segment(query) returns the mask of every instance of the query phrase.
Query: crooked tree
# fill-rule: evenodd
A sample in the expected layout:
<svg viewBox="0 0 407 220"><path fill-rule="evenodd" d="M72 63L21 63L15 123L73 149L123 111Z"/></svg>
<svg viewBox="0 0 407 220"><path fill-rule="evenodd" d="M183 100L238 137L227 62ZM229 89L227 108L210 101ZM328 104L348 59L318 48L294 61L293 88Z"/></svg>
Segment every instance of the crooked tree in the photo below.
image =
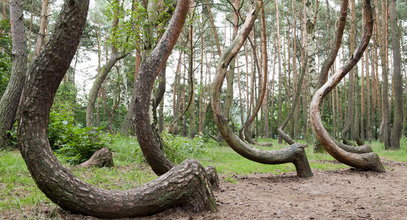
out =
<svg viewBox="0 0 407 220"><path fill-rule="evenodd" d="M320 107L323 100L329 92L333 90L336 86L352 69L357 63L359 61L368 45L370 39L372 35L373 27L372 8L371 10L370 0L364 0L363 19L364 31L363 36L356 50L348 61L314 94L309 110L311 123L313 129L316 134L317 138L331 156L332 156L339 161L353 167L364 170L370 170L380 172L384 172L385 170L383 164L382 164L378 155L372 152L350 152L350 150L343 149L338 145L338 141L334 140L323 126L321 118Z"/></svg>
<svg viewBox="0 0 407 220"><path fill-rule="evenodd" d="M240 50L252 29L255 21L257 17L261 2L257 1L255 8L250 11L247 16L245 21L231 45L223 53L217 65L216 72L216 76L211 98L212 109L215 122L225 142L235 151L246 158L260 163L269 164L293 163L296 167L298 176L303 177L309 177L313 175L308 162L304 149L305 146L300 144L295 144L282 150L268 151L258 149L247 143L241 140L238 136L234 134L232 129L228 125L228 121L222 111L220 103L220 94L226 75L228 66L232 60Z"/></svg>
<svg viewBox="0 0 407 220"><path fill-rule="evenodd" d="M49 42L32 64L28 72L30 76L24 89L21 107L21 118L18 131L19 148L29 170L37 185L50 199L61 207L72 212L104 218L119 218L150 215L174 206L185 206L193 211L214 210L216 206L208 178L204 169L198 162L189 160L171 170L157 179L139 188L124 191L100 189L84 182L75 177L70 171L62 166L52 152L48 141L47 130L50 109L57 90L66 72L75 53L80 40L85 23L89 4L89 0L65 0L63 7ZM189 5L189 0L179 0L173 17L164 35L148 60L161 67L165 62L161 55L170 53L182 27L185 19L185 12ZM141 68L144 75L152 75L148 64Z"/></svg>

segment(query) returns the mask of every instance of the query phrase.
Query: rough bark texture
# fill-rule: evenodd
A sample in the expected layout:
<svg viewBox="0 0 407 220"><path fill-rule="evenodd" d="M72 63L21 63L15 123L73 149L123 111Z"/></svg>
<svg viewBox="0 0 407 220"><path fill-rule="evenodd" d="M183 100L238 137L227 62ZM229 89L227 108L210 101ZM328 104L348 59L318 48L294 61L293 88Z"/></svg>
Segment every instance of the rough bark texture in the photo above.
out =
<svg viewBox="0 0 407 220"><path fill-rule="evenodd" d="M400 149L400 140L402 135L403 121L403 78L401 72L401 55L400 42L401 36L400 29L398 25L398 20L396 6L396 0L390 0L390 7L389 5L390 13L390 20L392 40L393 60L394 70L393 76L394 102L394 110L393 123L391 132L390 143L390 149Z"/></svg>
<svg viewBox="0 0 407 220"><path fill-rule="evenodd" d="M317 138L323 145L329 154L339 161L346 164L359 169L376 171L379 172L385 172L384 167L376 153L363 153L359 154L355 153L351 153L339 147L326 130L322 124L320 110L319 108L324 98L346 75L357 63L359 61L367 47L372 34L373 25L372 14L370 3L370 0L365 0L363 16L364 16L364 32L363 37L358 47L349 61L332 76L314 95L310 107L310 117L312 126L317 136Z"/></svg>
<svg viewBox="0 0 407 220"><path fill-rule="evenodd" d="M27 64L27 52L26 54L27 47L26 43L23 13L23 1L19 0L10 0L10 21L11 25L12 47L12 52L13 58L11 78L10 79L6 89L0 101L0 149L8 148L8 141L9 137L7 132L11 130L14 122L26 76Z"/></svg>
<svg viewBox="0 0 407 220"><path fill-rule="evenodd" d="M256 8L249 13L237 36L230 47L223 54L217 66L217 75L215 79L211 102L214 116L215 122L222 136L231 148L244 157L260 163L271 164L278 164L291 162L294 163L297 169L297 174L302 177L309 177L313 175L309 165L304 149L305 146L300 144L295 144L285 149L276 151L268 151L257 149L241 140L238 136L234 134L232 130L228 127L226 118L223 114L220 104L220 92L226 76L227 68L233 57L237 54L247 38L252 29L255 20L257 16L257 12L259 8L259 4L257 4Z"/></svg>
<svg viewBox="0 0 407 220"><path fill-rule="evenodd" d="M88 0L66 0L55 29L54 34L47 45L34 62L29 72L31 77L24 90L24 98L22 102L21 120L18 132L19 146L22 155L32 176L40 189L54 202L63 208L72 212L104 218L118 218L150 215L174 206L185 206L193 211L214 210L216 206L205 170L198 162L189 160L174 168L169 172L155 180L139 188L123 191L99 189L78 179L58 162L50 147L47 136L47 129L50 109L58 87L66 72L77 48L86 19L89 2ZM188 1L179 0L179 5L188 5Z"/></svg>
<svg viewBox="0 0 407 220"><path fill-rule="evenodd" d="M79 165L79 166L84 168L95 167L113 167L114 165L114 163L112 153L108 148L105 147L98 150L92 155L90 159L80 164Z"/></svg>

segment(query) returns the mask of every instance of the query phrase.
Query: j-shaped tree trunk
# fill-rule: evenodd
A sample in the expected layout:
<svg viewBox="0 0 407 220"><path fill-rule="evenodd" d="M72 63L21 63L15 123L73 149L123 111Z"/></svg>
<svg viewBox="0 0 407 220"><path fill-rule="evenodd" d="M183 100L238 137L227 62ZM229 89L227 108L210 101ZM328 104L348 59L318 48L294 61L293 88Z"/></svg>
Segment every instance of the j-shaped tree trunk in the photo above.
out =
<svg viewBox="0 0 407 220"><path fill-rule="evenodd" d="M317 138L325 148L329 154L339 161L353 167L364 170L370 170L380 172L386 171L377 154L371 152L369 153L355 153L349 152L339 147L334 139L332 138L324 127L321 120L320 106L323 100L329 92L333 90L336 86L351 70L355 66L362 56L367 47L372 34L373 27L372 12L370 2L370 0L365 0L363 11L363 15L364 31L362 39L353 55L348 62L333 75L314 95L310 107L310 118L313 129L316 134Z"/></svg>
<svg viewBox="0 0 407 220"><path fill-rule="evenodd" d="M150 55L140 67L140 72L137 79L137 85L134 92L135 109L132 110L135 112L135 124L138 141L145 157L147 161L157 175L162 175L168 172L174 165L171 161L166 158L161 147L163 144L159 135L154 130L153 122L151 122L151 117L150 102L155 80L165 66L174 46L178 39L187 15L189 7L189 0L179 0L175 11L166 31L163 35L159 42ZM216 171L207 174L211 182L218 182L213 178L217 178ZM192 83L192 74L189 74L190 79Z"/></svg>
<svg viewBox="0 0 407 220"><path fill-rule="evenodd" d="M239 51L251 31L258 13L259 7L261 3L258 1L255 9L251 10L237 35L232 44L222 55L217 67L217 73L214 84L211 103L215 122L223 138L230 147L238 153L248 159L261 163L270 164L293 163L296 167L298 176L305 177L309 177L313 175L308 162L304 149L305 146L300 144L295 144L285 149L274 151L267 151L258 149L246 143L233 133L232 129L228 126L228 122L222 111L220 103L221 98L220 97L221 88L226 76L227 68L229 64Z"/></svg>
<svg viewBox="0 0 407 220"><path fill-rule="evenodd" d="M195 211L214 210L216 207L209 181L205 170L198 162L189 160L171 170L157 179L138 188L124 191L99 189L78 179L67 169L60 164L51 150L47 135L47 130L50 109L58 87L64 76L75 53L85 24L89 0L66 0L62 8L54 33L49 42L39 55L29 70L30 78L23 92L24 94L21 109L21 118L18 132L19 148L29 170L37 185L50 199L61 207L72 212L104 218L120 218L150 215L175 206L183 206ZM178 17L189 5L187 0L179 0L177 7L169 29L166 32L165 36L170 36L180 31L176 27L182 27L183 19ZM154 54L169 49L162 42Z"/></svg>
<svg viewBox="0 0 407 220"><path fill-rule="evenodd" d="M26 76L27 64L27 46L25 37L25 33L23 11L23 0L10 0L10 21L11 25L12 47L13 60L11 77L4 93L0 100L0 149L8 148L9 136L8 131L12 129L18 107Z"/></svg>
<svg viewBox="0 0 407 220"><path fill-rule="evenodd" d="M291 107L290 111L286 118L282 124L278 129L278 131L281 137L285 141L289 144L293 144L296 142L288 134L284 132L284 129L287 125L290 120L294 115L294 112L298 103L299 103L301 90L303 84L303 80L305 75L305 72L307 64L307 60L306 59L302 66L300 75L298 78L297 86L295 92L294 98L293 99L293 103Z"/></svg>
<svg viewBox="0 0 407 220"><path fill-rule="evenodd" d="M266 98L268 84L267 82L268 70L267 66L268 64L267 59L266 25L266 21L265 17L263 1L259 0L258 2L259 6L258 6L262 16L261 23L262 28L261 29L261 38L262 44L261 48L263 56L262 57L263 68L261 70L256 59L257 53L253 52L253 57L256 63L257 68L259 72L263 70L263 75L264 75L261 87L261 91L259 96L258 101L253 111L243 125L240 131L240 136L245 140L249 142L249 144L253 144L267 146L271 146L271 143L258 143L252 139L250 130L251 126L254 121ZM251 42L254 52L255 45Z"/></svg>

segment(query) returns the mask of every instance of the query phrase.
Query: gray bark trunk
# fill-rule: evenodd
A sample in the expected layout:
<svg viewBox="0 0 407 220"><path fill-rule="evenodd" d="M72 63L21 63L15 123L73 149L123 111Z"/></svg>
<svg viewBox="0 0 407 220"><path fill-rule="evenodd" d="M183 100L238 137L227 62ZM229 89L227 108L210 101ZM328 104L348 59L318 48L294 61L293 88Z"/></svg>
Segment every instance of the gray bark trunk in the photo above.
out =
<svg viewBox="0 0 407 220"><path fill-rule="evenodd" d="M398 25L398 20L396 6L396 0L390 0L390 19L392 39L393 61L394 69L393 78L394 100L394 109L393 124L391 132L390 143L390 149L400 149L400 140L402 135L403 121L403 78L401 72L401 64L400 33L400 29Z"/></svg>
<svg viewBox="0 0 407 220"><path fill-rule="evenodd" d="M0 100L0 149L8 148L8 138L9 140L8 132L12 129L19 103L25 81L27 68L27 46L26 42L22 4L23 4L23 0L10 0L10 21L11 25L12 47L13 60L11 77L4 93Z"/></svg>

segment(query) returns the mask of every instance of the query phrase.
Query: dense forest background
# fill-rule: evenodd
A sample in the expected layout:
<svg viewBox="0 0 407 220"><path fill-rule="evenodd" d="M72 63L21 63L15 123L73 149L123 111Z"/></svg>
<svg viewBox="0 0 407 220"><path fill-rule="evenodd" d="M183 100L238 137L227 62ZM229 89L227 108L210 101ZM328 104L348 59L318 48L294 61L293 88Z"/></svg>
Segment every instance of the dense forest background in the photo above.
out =
<svg viewBox="0 0 407 220"><path fill-rule="evenodd" d="M316 142L308 118L308 108L313 94L325 81L322 68L334 43L335 33L340 6L340 1L327 0L279 1L264 2L264 26L257 20L253 31L243 48L231 63L224 88L222 105L232 127L237 133L252 113L256 115L254 122L249 125L250 136L282 139L278 131L279 127L294 139L303 139L310 143ZM50 123L50 141L56 149L69 137L60 137L61 133L89 133L91 127L95 133L118 133L134 135L132 107L134 103L131 98L140 65L149 54L162 34L171 16L174 6L172 1L151 2L124 0L94 0L91 4L85 31L78 50L54 102ZM323 122L330 134L345 143L354 142L361 144L365 141L380 140L385 144L385 148L399 148L401 135L407 136L407 72L405 68L407 57L407 6L405 1L383 1L373 0L374 16L374 32L368 48L358 65L329 95L323 105ZM158 131L195 138L196 135L222 140L214 123L210 105L210 95L215 74L215 69L221 53L231 43L251 4L242 0L219 1L202 0L193 2L184 28L176 47L156 84L151 112ZM61 5L60 1L25 0L23 5L28 64L37 56L46 43L55 23ZM328 74L333 74L352 54L362 35L362 1L351 0L342 44L336 60ZM2 15L0 34L0 91L2 102L10 97L3 94L12 77L12 53L8 1L2 0L0 11ZM12 143L13 132L10 127L1 126L3 147ZM262 102L259 113L255 112L258 102Z"/></svg>

